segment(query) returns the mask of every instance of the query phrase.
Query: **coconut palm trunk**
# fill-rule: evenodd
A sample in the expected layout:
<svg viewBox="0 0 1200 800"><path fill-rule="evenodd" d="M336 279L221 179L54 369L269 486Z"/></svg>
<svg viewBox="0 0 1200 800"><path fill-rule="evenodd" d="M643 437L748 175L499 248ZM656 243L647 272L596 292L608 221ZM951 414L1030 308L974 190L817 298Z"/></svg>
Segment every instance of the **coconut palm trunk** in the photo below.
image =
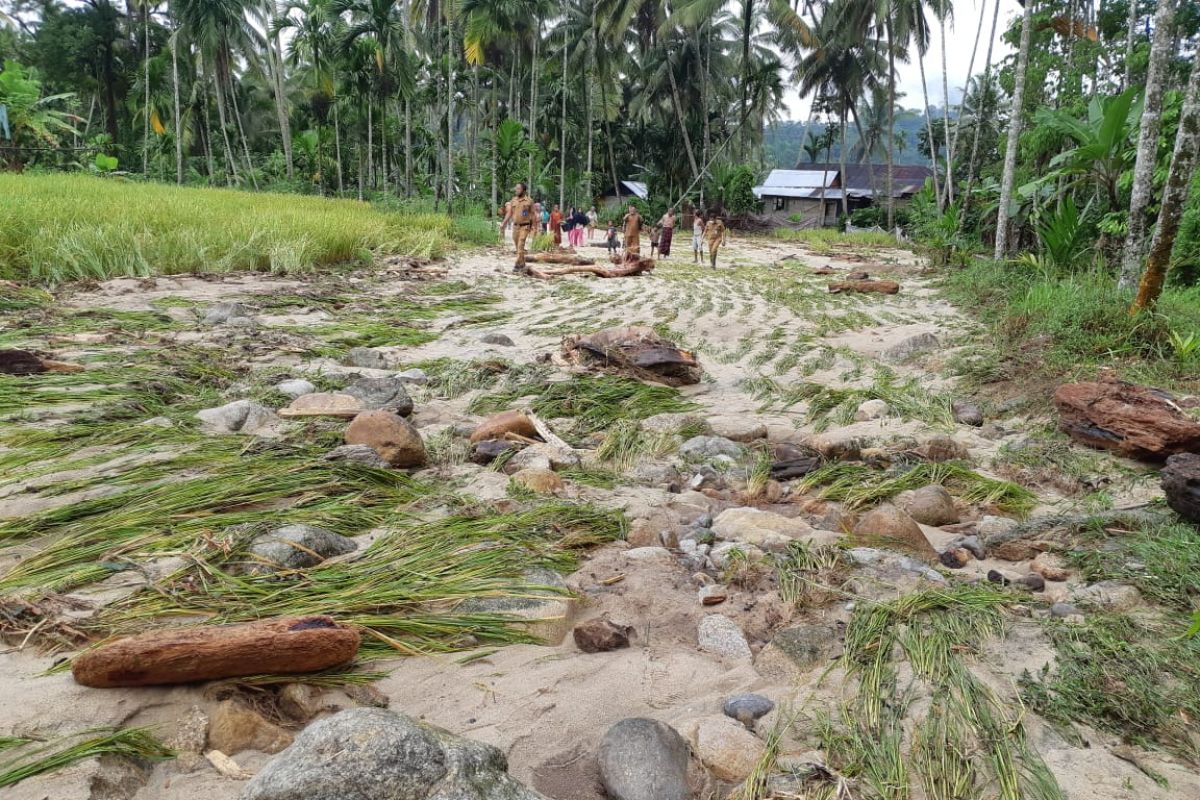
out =
<svg viewBox="0 0 1200 800"><path fill-rule="evenodd" d="M1141 119L1128 220L1128 234L1125 244L1118 286L1124 289L1132 288L1140 272L1144 255L1147 232L1146 211L1151 199L1161 123L1163 100L1171 61L1174 55L1174 21L1176 0L1159 0L1156 9L1149 65Z"/></svg>
<svg viewBox="0 0 1200 800"><path fill-rule="evenodd" d="M141 10L143 19L144 71L144 98L143 113L144 117L142 158L143 162L142 169L143 175L148 175L150 140L150 102L151 98L150 83L150 74L149 70L150 64L149 24L150 16L149 8L143 3Z"/></svg>
<svg viewBox="0 0 1200 800"><path fill-rule="evenodd" d="M694 180L699 180L700 172L696 162L688 129L685 115L672 65L668 57L665 67L668 74L674 109L683 140L685 149L692 175Z"/></svg>
<svg viewBox="0 0 1200 800"><path fill-rule="evenodd" d="M893 27L890 15L885 19L885 36L888 55L889 72L888 77L888 113L887 134L888 138L886 168L887 218L889 232L895 231L895 207L893 186L894 182L895 109L896 89L895 45L893 38Z"/></svg>
<svg viewBox="0 0 1200 800"><path fill-rule="evenodd" d="M954 148L954 142L951 136L949 112L949 95L945 21L946 15L945 0L940 0L939 7L940 48L942 72L943 106L943 128L946 151L946 169L944 185L947 204L954 202L954 182L953 178ZM972 61L974 56L973 50Z"/></svg>
<svg viewBox="0 0 1200 800"><path fill-rule="evenodd" d="M1008 247L1009 209L1014 189L1017 153L1022 126L1025 89L1031 43L1033 0L1026 0L1022 21L1020 47L1017 64L1002 179L997 222L994 258L998 261L1006 256Z"/></svg>
<svg viewBox="0 0 1200 800"><path fill-rule="evenodd" d="M976 118L973 132L971 150L967 167L967 177L963 197L963 212L959 215L960 227L965 223L966 213L971 203L973 186L975 175L975 166L977 161L983 120ZM995 0L991 30L985 61L985 68L981 88L985 99L991 81L991 72L993 49L998 23L1000 0ZM983 110L979 109L977 114Z"/></svg>
<svg viewBox="0 0 1200 800"><path fill-rule="evenodd" d="M932 170L932 178L934 186L934 192L939 212L943 207L941 189L938 172L937 146L934 138L932 122L928 99L928 90L926 80L926 74L924 66L924 56L918 46L918 61L924 101L924 114L930 154L930 159Z"/></svg>
<svg viewBox="0 0 1200 800"><path fill-rule="evenodd" d="M531 189L534 185L534 153L536 146L538 91L538 66L542 21L539 15L534 32L533 48L530 70L529 140L536 145L531 149L528 158L528 184Z"/></svg>
<svg viewBox="0 0 1200 800"><path fill-rule="evenodd" d="M1172 159L1163 193L1159 217L1145 267L1131 311L1152 310L1163 290L1173 248L1193 180L1200 148L1200 66L1193 64L1190 80L1182 109Z"/></svg>
<svg viewBox="0 0 1200 800"><path fill-rule="evenodd" d="M1135 33L1138 20L1138 0L1129 0L1129 15L1127 21L1127 28L1124 71L1121 86L1122 90L1129 88L1132 84L1133 57L1136 39Z"/></svg>
<svg viewBox="0 0 1200 800"><path fill-rule="evenodd" d="M562 57L562 70L560 114L560 178L559 205L560 209L565 209L565 198L566 176L565 172L566 160L566 140L567 118L566 110L567 106L566 100L567 92L567 40L566 29L564 25Z"/></svg>
<svg viewBox="0 0 1200 800"><path fill-rule="evenodd" d="M267 46L268 61L271 71L271 80L285 161L286 167L286 173L289 180L294 179L294 162L290 126L290 122L284 85L285 74L282 47L278 34L272 36ZM371 151L368 147L368 161Z"/></svg>
<svg viewBox="0 0 1200 800"><path fill-rule="evenodd" d="M179 79L178 56L179 33L178 28L171 36L172 62L173 98L173 108L176 166L176 179L178 185L182 185L184 180L183 149L183 132L181 122L180 90Z"/></svg>
<svg viewBox="0 0 1200 800"><path fill-rule="evenodd" d="M962 97L965 101L974 68L978 47L985 21L987 6L986 0L981 3L979 21L964 84ZM958 113L953 136L948 153L948 158L952 161L954 153L958 153L958 146L961 133L963 115L962 102ZM943 73L944 81L946 76L945 45L945 38L943 33ZM952 188L948 193L949 200L953 201ZM952 183L948 177L948 184L952 187Z"/></svg>
<svg viewBox="0 0 1200 800"><path fill-rule="evenodd" d="M221 130L227 170L227 174L231 174L235 181L240 180L238 170L229 139L225 107L225 101L223 85L220 75L220 70L214 70L213 81L218 114L218 120Z"/></svg>

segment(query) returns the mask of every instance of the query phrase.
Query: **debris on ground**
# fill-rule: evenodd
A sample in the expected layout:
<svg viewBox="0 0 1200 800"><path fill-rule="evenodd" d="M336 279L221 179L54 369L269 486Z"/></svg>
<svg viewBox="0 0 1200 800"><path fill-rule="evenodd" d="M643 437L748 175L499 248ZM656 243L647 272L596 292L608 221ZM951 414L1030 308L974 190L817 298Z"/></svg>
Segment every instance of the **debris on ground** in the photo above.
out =
<svg viewBox="0 0 1200 800"><path fill-rule="evenodd" d="M699 383L703 371L694 355L666 339L652 328L633 326L606 329L593 334L565 337L562 344L562 352L569 362L587 368L596 368L623 373L638 379L657 381L674 387Z"/></svg>
<svg viewBox="0 0 1200 800"><path fill-rule="evenodd" d="M866 293L895 294L899 293L900 285L895 281L889 280L861 279L831 283L827 286L829 293L836 294L849 292L858 293Z"/></svg>
<svg viewBox="0 0 1200 800"><path fill-rule="evenodd" d="M78 373L85 369L84 365L44 358L30 351L15 349L0 349L0 374L19 375L29 375L47 372Z"/></svg>
<svg viewBox="0 0 1200 800"><path fill-rule="evenodd" d="M1110 376L1100 381L1064 384L1055 391L1054 401L1059 413L1059 427L1073 439L1090 447L1115 451L1129 457L1150 461L1162 461L1172 454L1200 451L1200 422L1185 413L1170 393L1162 390L1118 380Z"/></svg>

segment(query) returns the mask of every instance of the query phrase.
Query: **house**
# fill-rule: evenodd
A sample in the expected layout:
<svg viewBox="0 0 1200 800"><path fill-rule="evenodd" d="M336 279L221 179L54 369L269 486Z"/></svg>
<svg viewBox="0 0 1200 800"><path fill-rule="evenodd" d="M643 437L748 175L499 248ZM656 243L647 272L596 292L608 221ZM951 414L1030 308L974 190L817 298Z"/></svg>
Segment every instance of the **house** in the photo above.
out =
<svg viewBox="0 0 1200 800"><path fill-rule="evenodd" d="M842 211L842 196L845 191L847 207L852 211L875 205L877 196L883 197L887 183L887 166L883 164L846 164L844 174L839 164L813 163L799 165L794 170L773 170L761 186L754 187L753 191L764 203L764 213L781 222L787 222L805 227L835 226ZM930 167L914 165L894 165L892 194L899 204L906 204L934 173Z"/></svg>
<svg viewBox="0 0 1200 800"><path fill-rule="evenodd" d="M616 189L611 186L597 196L597 203L603 207L612 208L621 203L626 203L631 198L635 197L641 200L647 200L649 195L647 183L629 180L619 180L620 190L620 200L618 198Z"/></svg>

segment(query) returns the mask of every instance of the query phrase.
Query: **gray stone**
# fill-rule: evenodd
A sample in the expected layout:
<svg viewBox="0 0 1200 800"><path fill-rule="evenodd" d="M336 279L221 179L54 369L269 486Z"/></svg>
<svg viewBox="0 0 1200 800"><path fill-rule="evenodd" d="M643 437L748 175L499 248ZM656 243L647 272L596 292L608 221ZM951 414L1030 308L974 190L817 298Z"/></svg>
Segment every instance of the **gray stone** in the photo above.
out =
<svg viewBox="0 0 1200 800"><path fill-rule="evenodd" d="M505 473L512 474L525 468L550 469L559 471L580 466L582 462L581 458L577 452L566 450L547 444L534 444L526 447L511 457L505 464Z"/></svg>
<svg viewBox="0 0 1200 800"><path fill-rule="evenodd" d="M268 563L254 565L255 571L266 571L300 569L313 566L328 558L354 551L357 547L353 540L322 528L301 524L293 524L279 528L255 538L249 548L250 554Z"/></svg>
<svg viewBox="0 0 1200 800"><path fill-rule="evenodd" d="M237 400L219 407L197 411L196 416L202 422L202 427L206 432L221 434L236 433L253 435L270 430L277 421L275 413L263 406L250 400Z"/></svg>
<svg viewBox="0 0 1200 800"><path fill-rule="evenodd" d="M743 446L726 438L714 436L696 436L684 442L679 451L680 456L687 460L696 461L709 460L721 455L736 459L741 457L744 453Z"/></svg>
<svg viewBox="0 0 1200 800"><path fill-rule="evenodd" d="M871 399L863 402L859 405L854 416L856 421L871 421L883 418L887 415L890 409L886 401L879 399Z"/></svg>
<svg viewBox="0 0 1200 800"><path fill-rule="evenodd" d="M985 547L978 536L970 535L972 536L965 536L957 537L949 543L948 547L953 548L963 548L970 552L976 559L983 560L986 554Z"/></svg>
<svg viewBox="0 0 1200 800"><path fill-rule="evenodd" d="M881 354L883 360L892 363L902 363L918 355L934 351L940 346L939 340L933 333L925 332L907 338L888 348Z"/></svg>
<svg viewBox="0 0 1200 800"><path fill-rule="evenodd" d="M1084 613L1082 610L1072 604L1059 602L1052 605L1050 609L1050 616L1056 618L1082 617Z"/></svg>
<svg viewBox="0 0 1200 800"><path fill-rule="evenodd" d="M775 703L770 699L758 694L748 693L733 696L727 699L723 706L723 714L741 722L748 727L752 727L754 721L764 716L774 709Z"/></svg>
<svg viewBox="0 0 1200 800"><path fill-rule="evenodd" d="M740 443L748 443L767 438L768 431L765 425L752 418L727 418L711 418L708 422L713 435L717 437Z"/></svg>
<svg viewBox="0 0 1200 800"><path fill-rule="evenodd" d="M226 325L232 322L236 325L255 324L252 317L253 312L247 307L240 303L232 301L224 301L216 304L207 311L203 319L203 324L211 326Z"/></svg>
<svg viewBox="0 0 1200 800"><path fill-rule="evenodd" d="M420 368L413 368L397 373L394 377L402 382L414 385L424 385L429 383L429 378L426 372Z"/></svg>
<svg viewBox="0 0 1200 800"><path fill-rule="evenodd" d="M638 484L656 486L668 484L680 480L681 476L677 469L672 464L664 464L647 461L641 461L628 474L629 479L633 482Z"/></svg>
<svg viewBox="0 0 1200 800"><path fill-rule="evenodd" d="M329 461L345 461L379 469L386 469L390 466L373 448L367 445L342 445L325 454L323 458Z"/></svg>
<svg viewBox="0 0 1200 800"><path fill-rule="evenodd" d="M384 377L380 378L360 378L341 392L353 396L361 402L363 410L387 410L402 416L409 416L413 410L413 402L406 390L404 381L394 377Z"/></svg>
<svg viewBox="0 0 1200 800"><path fill-rule="evenodd" d="M641 420L640 427L648 433L667 435L680 433L684 429L709 432L708 422L704 418L692 413L682 412L667 412L654 415Z"/></svg>
<svg viewBox="0 0 1200 800"><path fill-rule="evenodd" d="M984 515L976 525L976 532L986 546L991 546L995 543L1006 541L1018 533L1019 523L1015 520L1009 518L989 515Z"/></svg>
<svg viewBox="0 0 1200 800"><path fill-rule="evenodd" d="M602 782L609 800L688 800L691 796L687 779L689 752L688 744L677 731L660 721L643 718L623 719L611 727L601 741L597 757Z"/></svg>
<svg viewBox="0 0 1200 800"><path fill-rule="evenodd" d="M515 346L514 341L507 335L499 333L488 333L480 336L480 341L487 344L510 347Z"/></svg>
<svg viewBox="0 0 1200 800"><path fill-rule="evenodd" d="M693 738L696 756L714 777L725 783L737 783L747 778L761 761L766 748L766 744L743 726L724 716L711 716L700 720L696 726Z"/></svg>
<svg viewBox="0 0 1200 800"><path fill-rule="evenodd" d="M312 393L316 391L315 385L309 381L302 379L289 379L276 384L275 388L283 394L294 399L300 396Z"/></svg>
<svg viewBox="0 0 1200 800"><path fill-rule="evenodd" d="M291 745L249 781L240 795L240 800L540 800L542 796L522 786L507 773L507 760L499 748L456 736L397 713L377 708L354 708L317 721L302 731Z"/></svg>
<svg viewBox="0 0 1200 800"><path fill-rule="evenodd" d="M343 362L347 365L368 369L389 369L394 365L387 354L374 348L354 347L347 354Z"/></svg>
<svg viewBox="0 0 1200 800"><path fill-rule="evenodd" d="M803 519L785 517L779 514L750 507L725 509L713 522L712 529L717 539L749 544L769 552L783 552L795 539L812 543L827 544L824 537L817 536L817 532Z"/></svg>
<svg viewBox="0 0 1200 800"><path fill-rule="evenodd" d="M456 612L463 614L504 614L518 619L528 633L550 645L557 646L571 630L579 604L571 594L563 577L552 570L541 568L532 568L525 571L521 577L531 586L545 588L531 588L514 597L490 597L469 599L456 606Z"/></svg>
<svg viewBox="0 0 1200 800"><path fill-rule="evenodd" d="M984 422L983 414L978 406L968 401L962 400L953 400L951 407L954 420L961 424L976 427L982 427Z"/></svg>
<svg viewBox="0 0 1200 800"><path fill-rule="evenodd" d="M762 676L790 680L830 661L841 650L837 629L831 625L817 624L800 624L778 631L768 645L762 649L755 661L755 668Z"/></svg>
<svg viewBox="0 0 1200 800"><path fill-rule="evenodd" d="M704 617L700 622L698 628L698 643L701 650L718 656L736 659L750 659L752 655L749 645L744 634L736 622L720 614L712 614Z"/></svg>
<svg viewBox="0 0 1200 800"><path fill-rule="evenodd" d="M903 492L896 498L896 505L918 523L931 526L938 526L955 523L960 519L952 497L944 487L934 484L910 491Z"/></svg>
<svg viewBox="0 0 1200 800"><path fill-rule="evenodd" d="M1070 598L1072 602L1092 606L1105 611L1116 612L1123 612L1131 610L1138 605L1141 599L1139 591L1133 586L1114 581L1103 581L1098 583L1079 588L1072 592Z"/></svg>

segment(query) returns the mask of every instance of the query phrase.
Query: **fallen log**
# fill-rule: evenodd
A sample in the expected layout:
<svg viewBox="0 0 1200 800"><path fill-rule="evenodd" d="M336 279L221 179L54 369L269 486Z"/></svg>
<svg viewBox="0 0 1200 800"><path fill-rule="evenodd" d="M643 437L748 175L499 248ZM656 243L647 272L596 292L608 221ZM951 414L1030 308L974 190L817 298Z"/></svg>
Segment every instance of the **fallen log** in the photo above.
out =
<svg viewBox="0 0 1200 800"><path fill-rule="evenodd" d="M1126 456L1147 461L1161 461L1176 453L1200 453L1200 424L1181 410L1170 394L1161 390L1120 381L1110 377L1097 382L1085 382L1061 385L1055 392L1054 401L1060 415L1060 428L1072 438L1086 446L1114 451Z"/></svg>
<svg viewBox="0 0 1200 800"><path fill-rule="evenodd" d="M562 351L568 362L590 368L600 368L624 373L638 379L661 382L671 386L691 385L700 382L702 370L693 353L681 349L649 327L633 326L606 329L590 335L564 337Z"/></svg>
<svg viewBox="0 0 1200 800"><path fill-rule="evenodd" d="M847 281L865 281L871 279L869 274L865 271L851 271L846 276Z"/></svg>
<svg viewBox="0 0 1200 800"><path fill-rule="evenodd" d="M84 365L45 359L29 351L14 349L0 350L0 374L20 375L37 374L47 372L80 373L85 369Z"/></svg>
<svg viewBox="0 0 1200 800"><path fill-rule="evenodd" d="M638 258L620 262L608 267L597 265L582 265L540 269L531 266L527 268L532 276L543 279L548 279L573 274L591 274L603 278L614 278L627 277L652 271L655 266L655 260L648 258Z"/></svg>
<svg viewBox="0 0 1200 800"><path fill-rule="evenodd" d="M192 627L149 632L118 640L84 653L75 659L72 668L74 679L82 685L98 688L126 687L177 684L261 674L292 674L319 671L348 663L355 657L360 643L360 633L325 616L308 616L265 620L233 625Z"/></svg>
<svg viewBox="0 0 1200 800"><path fill-rule="evenodd" d="M580 256L570 252L540 252L529 254L526 258L527 262L574 265L591 265L595 264L595 260Z"/></svg>
<svg viewBox="0 0 1200 800"><path fill-rule="evenodd" d="M1162 485L1168 506L1186 520L1200 525L1200 454L1192 453L1183 453L1170 456L1161 474Z"/></svg>
<svg viewBox="0 0 1200 800"><path fill-rule="evenodd" d="M869 279L838 282L829 284L828 289L831 294L847 292L893 294L898 293L900 286L896 281Z"/></svg>

